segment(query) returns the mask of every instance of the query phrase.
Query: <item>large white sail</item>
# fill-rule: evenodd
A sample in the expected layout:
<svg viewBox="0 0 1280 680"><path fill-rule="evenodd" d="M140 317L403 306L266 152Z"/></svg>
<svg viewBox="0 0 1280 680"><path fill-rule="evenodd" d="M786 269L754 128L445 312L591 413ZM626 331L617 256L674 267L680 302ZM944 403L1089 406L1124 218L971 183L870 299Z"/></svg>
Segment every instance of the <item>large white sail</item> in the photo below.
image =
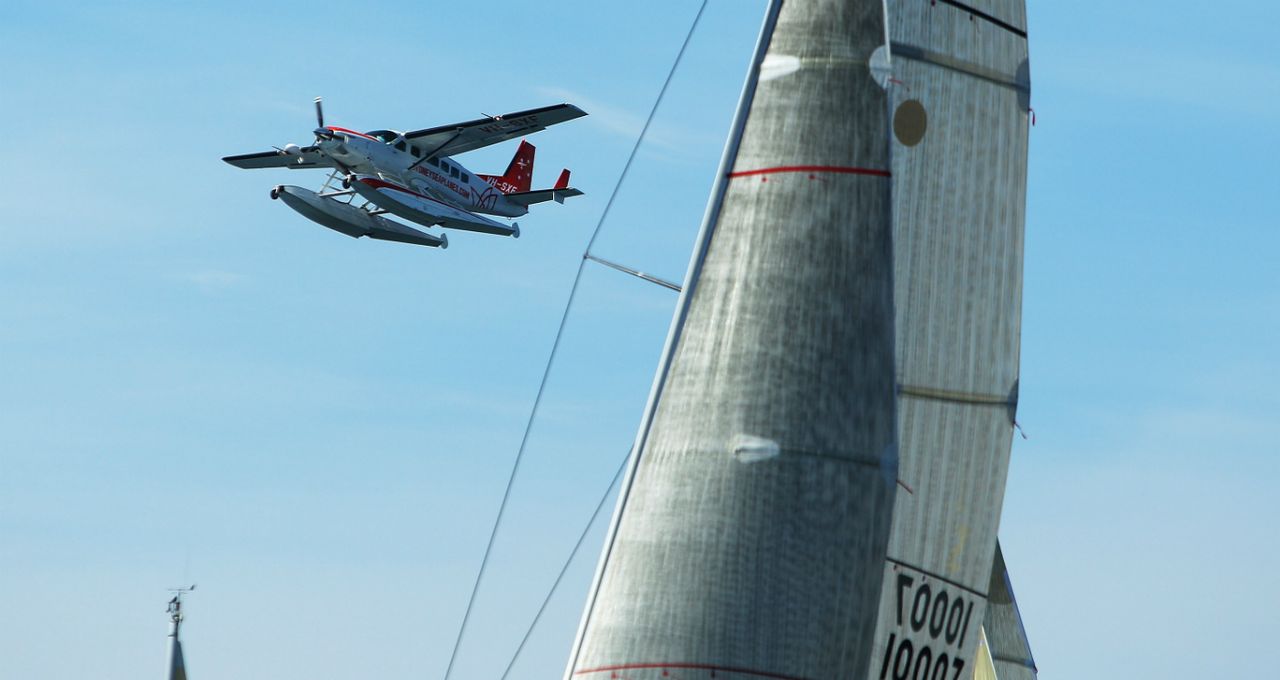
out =
<svg viewBox="0 0 1280 680"><path fill-rule="evenodd" d="M871 679L968 677L984 617L1017 401L1029 97L1030 89L1024 0L889 0L888 5L892 60L895 286L900 432L900 486L886 563Z"/></svg>
<svg viewBox="0 0 1280 680"><path fill-rule="evenodd" d="M847 678L863 675L868 668L896 478L888 98L870 68L873 53L885 43L884 7L879 1L790 0L773 4L739 114L741 136L731 138L717 191L711 202L651 401L652 422L643 428L567 674L573 678Z"/></svg>

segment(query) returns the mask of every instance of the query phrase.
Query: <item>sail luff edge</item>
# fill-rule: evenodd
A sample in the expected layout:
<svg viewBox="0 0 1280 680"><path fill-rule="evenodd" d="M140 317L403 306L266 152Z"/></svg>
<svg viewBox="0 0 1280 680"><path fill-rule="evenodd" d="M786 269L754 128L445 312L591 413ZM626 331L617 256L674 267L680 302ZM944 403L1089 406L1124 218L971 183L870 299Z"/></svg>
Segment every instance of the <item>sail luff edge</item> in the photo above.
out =
<svg viewBox="0 0 1280 680"><path fill-rule="evenodd" d="M595 602L599 593L605 569L612 551L622 514L631 490L642 452L684 323L695 288L698 275L703 265L730 179L729 172L735 162L757 85L760 71L784 0L770 0L758 37L751 64L746 76L724 151L717 170L712 196L708 203L677 303L677 312L668 331L659 368L652 386L608 531L588 595L563 678L572 680Z"/></svg>

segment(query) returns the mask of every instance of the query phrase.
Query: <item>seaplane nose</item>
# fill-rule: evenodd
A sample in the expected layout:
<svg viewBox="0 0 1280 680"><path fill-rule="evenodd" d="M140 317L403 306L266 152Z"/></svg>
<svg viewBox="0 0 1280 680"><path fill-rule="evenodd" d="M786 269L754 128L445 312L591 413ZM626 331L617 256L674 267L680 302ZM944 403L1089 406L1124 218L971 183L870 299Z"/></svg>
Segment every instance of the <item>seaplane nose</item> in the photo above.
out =
<svg viewBox="0 0 1280 680"><path fill-rule="evenodd" d="M325 128L319 128L315 132L317 138L316 145L324 152L331 155L343 156L349 153L349 151L345 144L347 140L346 136Z"/></svg>

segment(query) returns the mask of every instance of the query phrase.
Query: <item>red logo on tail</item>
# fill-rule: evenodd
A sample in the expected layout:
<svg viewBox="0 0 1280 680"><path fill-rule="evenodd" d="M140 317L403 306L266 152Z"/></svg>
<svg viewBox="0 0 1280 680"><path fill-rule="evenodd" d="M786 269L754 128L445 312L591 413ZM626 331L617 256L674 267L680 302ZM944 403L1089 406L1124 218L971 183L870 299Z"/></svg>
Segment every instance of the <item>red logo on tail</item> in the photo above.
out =
<svg viewBox="0 0 1280 680"><path fill-rule="evenodd" d="M504 193L517 193L530 191L535 153L535 147L527 142L522 140L516 153L503 176L495 178L493 184Z"/></svg>

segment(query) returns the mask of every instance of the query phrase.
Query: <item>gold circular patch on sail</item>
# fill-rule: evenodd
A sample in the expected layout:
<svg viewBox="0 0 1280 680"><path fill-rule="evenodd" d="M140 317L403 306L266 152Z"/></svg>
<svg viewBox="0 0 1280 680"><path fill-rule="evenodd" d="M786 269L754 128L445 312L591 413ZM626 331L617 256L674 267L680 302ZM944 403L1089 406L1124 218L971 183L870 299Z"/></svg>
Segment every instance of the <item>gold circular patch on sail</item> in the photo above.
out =
<svg viewBox="0 0 1280 680"><path fill-rule="evenodd" d="M893 127L896 138L904 145L910 147L919 144L923 137L927 128L927 114L922 104L917 100L911 99L904 102L898 106L893 118Z"/></svg>

